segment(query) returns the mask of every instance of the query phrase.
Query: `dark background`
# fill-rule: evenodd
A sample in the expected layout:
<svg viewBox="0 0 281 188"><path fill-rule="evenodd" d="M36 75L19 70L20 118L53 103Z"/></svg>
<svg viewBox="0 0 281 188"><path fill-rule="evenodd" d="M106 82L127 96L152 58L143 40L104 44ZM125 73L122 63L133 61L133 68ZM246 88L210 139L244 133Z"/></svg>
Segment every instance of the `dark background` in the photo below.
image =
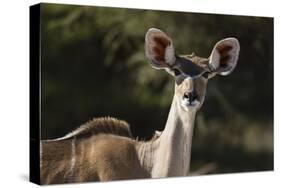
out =
<svg viewBox="0 0 281 188"><path fill-rule="evenodd" d="M166 121L174 90L174 80L164 71L158 71L151 68L144 54L144 37L147 30L151 27L160 28L172 37L178 54L188 54L192 52L204 57L208 57L215 43L226 37L237 37L240 43L241 51L237 67L231 75L226 77L218 76L209 81L205 104L197 115L193 139L191 169L193 171L209 163L216 163L217 169L211 173L239 172L248 171L269 170L273 169L273 18L268 18L207 14L110 8L48 4L43 4L41 8L42 70L42 139L50 139L60 137L94 117L111 116L126 120L130 125L134 136L143 139L149 139L155 130L163 130Z"/></svg>

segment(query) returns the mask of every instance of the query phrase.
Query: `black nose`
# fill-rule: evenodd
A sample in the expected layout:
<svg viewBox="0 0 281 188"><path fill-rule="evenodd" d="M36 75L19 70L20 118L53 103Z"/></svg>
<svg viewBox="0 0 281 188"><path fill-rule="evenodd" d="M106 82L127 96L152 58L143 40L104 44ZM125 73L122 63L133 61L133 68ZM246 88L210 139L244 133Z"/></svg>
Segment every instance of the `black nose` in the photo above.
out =
<svg viewBox="0 0 281 188"><path fill-rule="evenodd" d="M184 98L186 98L189 102L190 104L199 97L198 96L196 93L197 92L192 91L194 92L188 92L184 93Z"/></svg>

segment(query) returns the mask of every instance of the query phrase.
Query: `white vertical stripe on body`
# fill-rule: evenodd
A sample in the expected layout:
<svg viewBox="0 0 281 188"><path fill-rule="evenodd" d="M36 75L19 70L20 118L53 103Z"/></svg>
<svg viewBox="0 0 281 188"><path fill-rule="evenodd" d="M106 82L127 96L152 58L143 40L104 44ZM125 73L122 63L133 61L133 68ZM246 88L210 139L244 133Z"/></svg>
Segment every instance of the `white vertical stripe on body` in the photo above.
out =
<svg viewBox="0 0 281 188"><path fill-rule="evenodd" d="M76 138L75 136L71 142L71 155L70 168L70 172L72 178L74 174L74 169L76 161Z"/></svg>

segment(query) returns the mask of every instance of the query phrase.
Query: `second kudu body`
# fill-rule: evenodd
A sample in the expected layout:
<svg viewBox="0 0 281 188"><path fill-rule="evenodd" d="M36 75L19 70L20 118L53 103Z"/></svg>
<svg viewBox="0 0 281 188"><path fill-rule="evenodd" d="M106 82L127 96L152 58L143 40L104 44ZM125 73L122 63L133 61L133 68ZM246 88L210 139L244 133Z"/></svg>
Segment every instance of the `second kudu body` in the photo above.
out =
<svg viewBox="0 0 281 188"><path fill-rule="evenodd" d="M206 88L208 80L216 75L227 75L232 72L236 65L238 58L240 48L238 40L234 38L227 38L218 42L214 47L209 58L203 58L199 57L194 54L190 55L176 56L172 40L169 36L160 30L152 28L148 30L145 40L145 49L146 55L152 66L157 69L164 69L175 78L175 88L173 100L165 127L162 133L158 134L151 140L146 142L133 139L127 123L123 121L112 118L99 118L87 123L64 137L54 140L41 141L41 183L45 184L71 182L96 181L103 181L123 179L150 178L155 178L177 176L184 176L188 175L190 163L193 130L196 113L202 105L204 100Z"/></svg>

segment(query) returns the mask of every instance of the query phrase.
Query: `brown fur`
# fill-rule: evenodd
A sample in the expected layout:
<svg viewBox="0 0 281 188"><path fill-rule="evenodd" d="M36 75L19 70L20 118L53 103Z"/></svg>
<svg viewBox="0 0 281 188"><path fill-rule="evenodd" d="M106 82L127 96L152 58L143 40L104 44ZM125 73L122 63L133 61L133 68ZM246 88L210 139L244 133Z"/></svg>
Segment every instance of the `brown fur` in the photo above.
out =
<svg viewBox="0 0 281 188"><path fill-rule="evenodd" d="M100 118L95 118L88 122L82 125L81 126L65 136L64 138L69 139L74 137L78 138L87 137L94 135L101 134L111 134L128 137L132 137L132 136L128 123L122 120L117 119L112 117L102 117Z"/></svg>
<svg viewBox="0 0 281 188"><path fill-rule="evenodd" d="M148 173L141 167L137 154L135 146L135 140L131 139L130 140L131 134L128 124L124 121L108 117L103 118L96 118L83 125L69 134L63 139L53 140L42 140L41 143L42 150L41 167L41 184L51 184L76 182L101 181L127 179L145 178L149 177ZM74 138L75 140L75 156L76 160L74 168L70 169L72 157L72 143ZM132 171L133 168L137 171Z"/></svg>
<svg viewBox="0 0 281 188"><path fill-rule="evenodd" d="M40 173L41 179L41 184L62 183L68 182L67 181L66 177L68 173L66 170L68 168L71 156L71 140L62 140L60 141L53 142L45 141L41 141L41 145L43 152L43 154L41 160L41 164L42 164Z"/></svg>
<svg viewBox="0 0 281 188"><path fill-rule="evenodd" d="M138 158L134 140L124 139L119 138L121 137L116 136L112 136L108 137L107 135L103 135L96 141L96 150L100 151L95 155L98 169L96 169L98 173L100 181L127 179L146 178L150 175L141 167L140 162ZM112 146L113 145L116 147L112 148ZM101 158L103 160L97 160ZM126 158L126 160L123 159Z"/></svg>
<svg viewBox="0 0 281 188"><path fill-rule="evenodd" d="M208 58L203 58L198 56L193 52L192 54L186 55L181 56L186 59L191 61L193 63L199 66L200 67L205 68L205 70L208 66L209 60Z"/></svg>
<svg viewBox="0 0 281 188"><path fill-rule="evenodd" d="M43 151L41 173L41 184L51 184L93 181L101 181L116 180L129 179L146 178L150 176L141 166L138 158L134 140L116 135L106 134L99 134L87 139L78 139L75 144L76 146L75 153L76 161L74 168L70 171L72 153L71 155L71 140L63 140L51 142L42 141Z"/></svg>

